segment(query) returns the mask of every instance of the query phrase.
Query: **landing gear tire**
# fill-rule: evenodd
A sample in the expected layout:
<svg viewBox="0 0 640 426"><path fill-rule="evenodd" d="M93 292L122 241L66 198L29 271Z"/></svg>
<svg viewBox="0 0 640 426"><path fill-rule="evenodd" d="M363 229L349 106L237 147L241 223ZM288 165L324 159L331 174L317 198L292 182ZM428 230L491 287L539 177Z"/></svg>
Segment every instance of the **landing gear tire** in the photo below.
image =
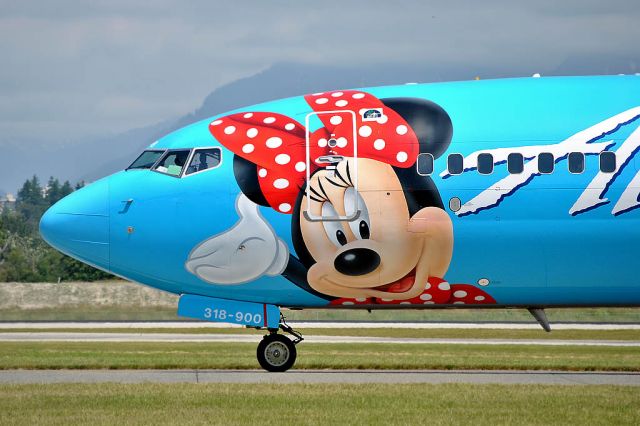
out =
<svg viewBox="0 0 640 426"><path fill-rule="evenodd" d="M288 370L294 365L297 355L297 351L294 342L282 334L277 334L273 333L265 336L258 346L257 351L257 355L258 361L262 368L270 372L283 372Z"/></svg>

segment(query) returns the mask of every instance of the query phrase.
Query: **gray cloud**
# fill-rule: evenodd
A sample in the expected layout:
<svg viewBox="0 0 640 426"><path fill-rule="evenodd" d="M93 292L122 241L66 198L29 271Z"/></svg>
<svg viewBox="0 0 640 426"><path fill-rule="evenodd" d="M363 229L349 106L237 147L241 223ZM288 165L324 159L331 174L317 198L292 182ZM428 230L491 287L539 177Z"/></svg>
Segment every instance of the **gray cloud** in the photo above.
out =
<svg viewBox="0 0 640 426"><path fill-rule="evenodd" d="M617 72L613 62L639 67L640 9L637 0L608 2L585 0L520 2L510 1L331 1L313 2L260 0L228 2L160 0L153 3L115 0L91 2L62 0L54 1L0 1L0 128L5 140L41 140L46 134L47 142L63 143L97 135L114 133L180 115L195 108L206 94L223 84L254 73L280 60L366 68L385 63L436 65L446 80L446 70L467 69L471 75L482 70L500 70L500 75L523 75L561 68L566 72Z"/></svg>

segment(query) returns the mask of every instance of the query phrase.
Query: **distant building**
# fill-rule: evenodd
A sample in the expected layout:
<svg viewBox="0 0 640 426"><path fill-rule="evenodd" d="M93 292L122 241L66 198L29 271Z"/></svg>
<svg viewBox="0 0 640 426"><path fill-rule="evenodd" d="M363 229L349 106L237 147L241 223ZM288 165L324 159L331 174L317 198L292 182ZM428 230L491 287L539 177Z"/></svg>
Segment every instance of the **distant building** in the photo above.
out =
<svg viewBox="0 0 640 426"><path fill-rule="evenodd" d="M0 212L4 211L4 209L13 210L15 207L16 199L14 195L9 193L6 194L0 197Z"/></svg>

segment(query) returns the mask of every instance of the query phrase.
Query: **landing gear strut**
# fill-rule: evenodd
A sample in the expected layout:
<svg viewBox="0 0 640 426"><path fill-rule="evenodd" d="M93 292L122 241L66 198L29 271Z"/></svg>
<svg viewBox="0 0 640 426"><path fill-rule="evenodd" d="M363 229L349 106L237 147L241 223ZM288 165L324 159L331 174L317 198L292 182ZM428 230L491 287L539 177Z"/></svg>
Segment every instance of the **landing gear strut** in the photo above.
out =
<svg viewBox="0 0 640 426"><path fill-rule="evenodd" d="M295 338L292 340L281 333L277 335L278 329L269 329L269 334L265 335L263 339L259 344L257 350L257 355L258 361L261 367L270 372L282 372L286 371L294 365L297 355L296 345L304 339L301 334L293 329L285 322L285 318L281 314L279 328L285 332L290 334Z"/></svg>

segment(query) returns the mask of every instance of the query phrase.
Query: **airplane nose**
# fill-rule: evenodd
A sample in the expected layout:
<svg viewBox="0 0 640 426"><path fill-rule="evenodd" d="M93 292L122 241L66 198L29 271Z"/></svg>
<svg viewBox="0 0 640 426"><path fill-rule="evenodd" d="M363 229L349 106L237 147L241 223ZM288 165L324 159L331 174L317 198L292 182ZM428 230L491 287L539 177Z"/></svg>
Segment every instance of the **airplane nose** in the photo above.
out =
<svg viewBox="0 0 640 426"><path fill-rule="evenodd" d="M46 242L61 252L85 262L104 269L109 269L109 185L108 178L104 178L76 191L59 201L48 209L42 217L40 223L40 233Z"/></svg>

